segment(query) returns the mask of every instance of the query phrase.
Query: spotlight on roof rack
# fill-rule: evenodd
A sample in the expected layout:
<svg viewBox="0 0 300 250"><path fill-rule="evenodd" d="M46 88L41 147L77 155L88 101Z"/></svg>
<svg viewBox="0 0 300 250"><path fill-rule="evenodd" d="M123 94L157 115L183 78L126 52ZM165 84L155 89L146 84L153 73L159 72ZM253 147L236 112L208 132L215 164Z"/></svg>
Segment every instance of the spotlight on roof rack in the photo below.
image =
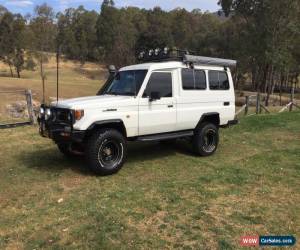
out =
<svg viewBox="0 0 300 250"><path fill-rule="evenodd" d="M164 52L165 55L167 55L169 51L169 48L167 47L165 47L163 52Z"/></svg>
<svg viewBox="0 0 300 250"><path fill-rule="evenodd" d="M154 50L152 49L149 50L149 55L150 57L153 56L154 52Z"/></svg>
<svg viewBox="0 0 300 250"><path fill-rule="evenodd" d="M160 50L161 49L157 48L155 50L155 56L158 56L160 52Z"/></svg>
<svg viewBox="0 0 300 250"><path fill-rule="evenodd" d="M140 60L142 60L145 56L146 52L145 54L145 51L143 51L139 53L138 58Z"/></svg>

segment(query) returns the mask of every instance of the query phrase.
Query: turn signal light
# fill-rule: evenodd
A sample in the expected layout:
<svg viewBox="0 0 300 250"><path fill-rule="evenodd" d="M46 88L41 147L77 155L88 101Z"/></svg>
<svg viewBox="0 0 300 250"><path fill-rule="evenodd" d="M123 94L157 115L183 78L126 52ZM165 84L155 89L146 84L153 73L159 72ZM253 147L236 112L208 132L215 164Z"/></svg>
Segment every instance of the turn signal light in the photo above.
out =
<svg viewBox="0 0 300 250"><path fill-rule="evenodd" d="M75 113L75 120L78 121L81 119L82 119L82 118L84 115L84 110L75 110L74 115Z"/></svg>

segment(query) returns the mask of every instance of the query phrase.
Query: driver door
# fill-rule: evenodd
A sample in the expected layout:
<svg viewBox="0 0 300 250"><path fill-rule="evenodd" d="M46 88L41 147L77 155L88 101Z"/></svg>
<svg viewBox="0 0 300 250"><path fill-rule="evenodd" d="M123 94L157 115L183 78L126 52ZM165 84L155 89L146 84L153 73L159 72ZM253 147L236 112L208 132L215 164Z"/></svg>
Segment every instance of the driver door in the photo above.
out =
<svg viewBox="0 0 300 250"><path fill-rule="evenodd" d="M143 95L140 99L139 104L139 135L146 135L162 133L175 131L176 127L176 102L174 96L173 76L172 72L165 72L152 72ZM152 92L156 92L156 96L158 95L161 99L151 100L150 96Z"/></svg>

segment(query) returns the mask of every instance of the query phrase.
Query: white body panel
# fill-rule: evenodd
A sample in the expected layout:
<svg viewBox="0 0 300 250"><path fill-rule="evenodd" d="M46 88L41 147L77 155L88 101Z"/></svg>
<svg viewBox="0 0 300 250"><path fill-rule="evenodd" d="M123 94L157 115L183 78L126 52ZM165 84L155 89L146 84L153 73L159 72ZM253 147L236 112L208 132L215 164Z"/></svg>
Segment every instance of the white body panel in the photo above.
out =
<svg viewBox="0 0 300 250"><path fill-rule="evenodd" d="M139 99L139 135L145 135L170 132L176 131L177 121L176 103L176 99L174 96L169 98L162 98L158 100L151 102L150 103L149 98L142 98L142 94L143 94L151 74L154 72L160 72L158 71L153 71L148 74L145 80L140 92ZM175 72L169 69L168 72L172 73L172 85L173 93L176 83Z"/></svg>
<svg viewBox="0 0 300 250"><path fill-rule="evenodd" d="M51 104L54 106L76 110L77 109L84 109L84 117L74 125L74 129L79 130L87 130L94 122L108 120L118 119L123 121L127 132L127 136L129 137L185 130L191 130L195 128L203 114L208 113L218 113L220 117L220 125L224 125L235 118L235 101L234 88L231 74L229 70L227 71L229 80L230 90L222 90L218 91L209 89L208 78L208 70L213 70L224 71L224 67L208 66L195 66L195 69L201 69L205 71L208 85L206 90L183 90L181 78L181 69L187 66L181 62L166 62L164 63L152 63L129 66L121 69L120 71L146 69L148 72L139 93L136 97L122 96L111 96L107 95L101 96L86 97L67 100ZM147 85L149 78L152 72L165 71L172 73L173 85L173 98L164 98L150 103L149 98L141 98ZM229 106L224 106L225 101L229 103Z"/></svg>

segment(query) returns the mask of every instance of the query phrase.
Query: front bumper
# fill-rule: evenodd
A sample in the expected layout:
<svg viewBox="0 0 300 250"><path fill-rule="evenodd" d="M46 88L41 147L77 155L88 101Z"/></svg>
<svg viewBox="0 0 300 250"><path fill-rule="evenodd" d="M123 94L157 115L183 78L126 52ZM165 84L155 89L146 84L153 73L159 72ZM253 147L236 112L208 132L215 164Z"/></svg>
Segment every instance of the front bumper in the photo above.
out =
<svg viewBox="0 0 300 250"><path fill-rule="evenodd" d="M74 142L77 143L81 143L84 141L85 135L85 131L73 130L70 131L68 127L62 128L56 128L46 127L41 121L39 131L41 136L43 137L52 139L55 143L70 143Z"/></svg>
<svg viewBox="0 0 300 250"><path fill-rule="evenodd" d="M73 142L78 143L82 143L85 137L86 133L85 131L75 130L73 127L73 119L72 119L65 121L60 121L59 119L51 117L47 119L42 115L40 115L38 119L39 127L39 132L42 137L48 138L52 139L55 143L71 143ZM52 111L55 112L55 110Z"/></svg>

